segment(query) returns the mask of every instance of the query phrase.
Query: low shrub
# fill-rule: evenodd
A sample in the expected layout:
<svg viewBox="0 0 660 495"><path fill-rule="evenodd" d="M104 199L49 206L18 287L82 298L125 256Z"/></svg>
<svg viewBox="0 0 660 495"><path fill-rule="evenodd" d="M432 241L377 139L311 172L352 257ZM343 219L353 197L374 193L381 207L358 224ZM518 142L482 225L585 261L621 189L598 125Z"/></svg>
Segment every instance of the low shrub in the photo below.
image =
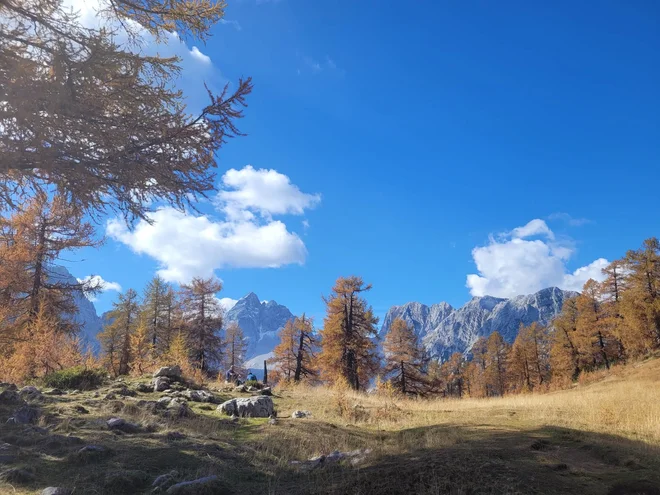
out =
<svg viewBox="0 0 660 495"><path fill-rule="evenodd" d="M47 375L43 379L44 386L62 389L67 389L90 390L97 388L102 385L107 375L105 371L98 369L93 369L81 367L75 367L53 372Z"/></svg>

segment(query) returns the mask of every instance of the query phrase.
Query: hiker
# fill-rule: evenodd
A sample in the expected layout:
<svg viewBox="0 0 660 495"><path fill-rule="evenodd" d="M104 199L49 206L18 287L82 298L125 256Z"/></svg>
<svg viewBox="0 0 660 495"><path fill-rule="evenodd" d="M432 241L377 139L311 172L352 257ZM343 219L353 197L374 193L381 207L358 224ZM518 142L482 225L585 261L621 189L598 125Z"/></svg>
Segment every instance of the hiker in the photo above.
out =
<svg viewBox="0 0 660 495"><path fill-rule="evenodd" d="M246 381L257 381L257 377L251 372L249 372L246 378Z"/></svg>
<svg viewBox="0 0 660 495"><path fill-rule="evenodd" d="M231 383L235 382L236 378L236 374L232 365L226 373L226 381L227 383Z"/></svg>

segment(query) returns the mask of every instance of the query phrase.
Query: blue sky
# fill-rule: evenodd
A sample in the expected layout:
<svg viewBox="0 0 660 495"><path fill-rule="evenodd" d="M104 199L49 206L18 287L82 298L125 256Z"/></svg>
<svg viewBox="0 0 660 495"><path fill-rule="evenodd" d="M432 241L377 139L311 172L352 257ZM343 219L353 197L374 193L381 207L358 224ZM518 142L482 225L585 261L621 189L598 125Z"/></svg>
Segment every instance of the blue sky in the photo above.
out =
<svg viewBox="0 0 660 495"><path fill-rule="evenodd" d="M133 233L112 222L104 247L79 253L83 261L68 265L76 277L96 274L125 288L141 289L158 269L179 282L195 274L217 274L226 286L218 296L237 299L252 290L265 300L275 299L298 314L306 311L322 323L323 300L338 276L358 274L374 286L367 298L381 317L390 306L414 300L429 304L443 300L459 307L475 294L509 296L538 289L548 284L574 288L647 237L660 234L657 175L660 165L660 5L656 2L426 2L278 0L234 0L208 42L157 48L182 55L185 76L179 81L193 109L203 103L203 82L216 88L245 74L253 77L255 88L240 128L249 135L229 142L219 155L218 184L226 192L200 208L206 217L162 211L155 230L139 225ZM109 289L96 302L99 312L107 310L117 293Z"/></svg>

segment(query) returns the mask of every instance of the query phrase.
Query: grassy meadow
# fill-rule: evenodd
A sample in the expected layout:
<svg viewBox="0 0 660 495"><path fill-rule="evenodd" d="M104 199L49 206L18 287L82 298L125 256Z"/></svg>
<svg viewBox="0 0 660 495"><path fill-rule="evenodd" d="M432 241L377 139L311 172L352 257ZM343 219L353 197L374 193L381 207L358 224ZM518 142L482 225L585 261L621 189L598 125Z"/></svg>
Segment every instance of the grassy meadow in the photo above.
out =
<svg viewBox="0 0 660 495"><path fill-rule="evenodd" d="M136 404L140 400L156 400L162 395L149 392L109 401L102 398L116 383L95 391L44 397L39 428L5 423L12 409L0 404L0 446L18 455L11 467L24 467L34 474L33 481L0 483L0 493L37 494L47 486L62 486L74 489L74 494L150 494L153 479L174 469L182 481L216 473L222 482L211 493L264 494L354 494L389 493L450 494L504 493L660 494L660 360L649 360L596 375L569 390L491 399L415 400L304 386L274 389L278 421L271 425L267 419L241 419L235 422L217 413L214 405L189 402L195 416L177 419L152 414ZM359 464L341 463L305 470L292 463L337 450L346 451L369 448L369 452ZM113 416L141 424L140 433L116 435L104 423ZM74 453L85 445L102 445L107 452L92 461L82 460ZM312 418L291 419L293 410L308 410ZM234 397L233 393L215 390L220 399ZM127 379L130 388L148 380Z"/></svg>

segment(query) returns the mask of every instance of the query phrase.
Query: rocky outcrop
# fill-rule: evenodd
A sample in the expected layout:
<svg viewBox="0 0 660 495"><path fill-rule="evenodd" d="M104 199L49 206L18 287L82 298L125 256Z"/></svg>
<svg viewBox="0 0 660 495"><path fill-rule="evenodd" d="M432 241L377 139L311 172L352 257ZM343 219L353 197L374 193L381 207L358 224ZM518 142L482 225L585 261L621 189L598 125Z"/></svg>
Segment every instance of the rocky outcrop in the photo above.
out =
<svg viewBox="0 0 660 495"><path fill-rule="evenodd" d="M279 341L278 333L285 323L295 317L288 308L274 301L262 302L257 295L251 292L239 300L227 313L225 317L225 324L234 322L239 325L248 341L247 357L251 358L257 355L268 353L272 351Z"/></svg>
<svg viewBox="0 0 660 495"><path fill-rule="evenodd" d="M526 325L537 322L547 326L560 312L564 301L577 293L556 288L548 288L531 295L514 297L510 299L496 298L490 296L476 297L457 310L445 303L436 304L429 307L416 302L390 308L384 320L380 333L383 338L389 331L392 321L396 318L401 318L414 327L429 355L444 361L454 352L467 354L476 340L482 336L486 337L497 330L509 342L513 342L521 324Z"/></svg>
<svg viewBox="0 0 660 495"><path fill-rule="evenodd" d="M217 411L230 416L247 417L258 417L267 418L274 414L274 406L271 397L261 395L256 397L231 399L218 406Z"/></svg>

